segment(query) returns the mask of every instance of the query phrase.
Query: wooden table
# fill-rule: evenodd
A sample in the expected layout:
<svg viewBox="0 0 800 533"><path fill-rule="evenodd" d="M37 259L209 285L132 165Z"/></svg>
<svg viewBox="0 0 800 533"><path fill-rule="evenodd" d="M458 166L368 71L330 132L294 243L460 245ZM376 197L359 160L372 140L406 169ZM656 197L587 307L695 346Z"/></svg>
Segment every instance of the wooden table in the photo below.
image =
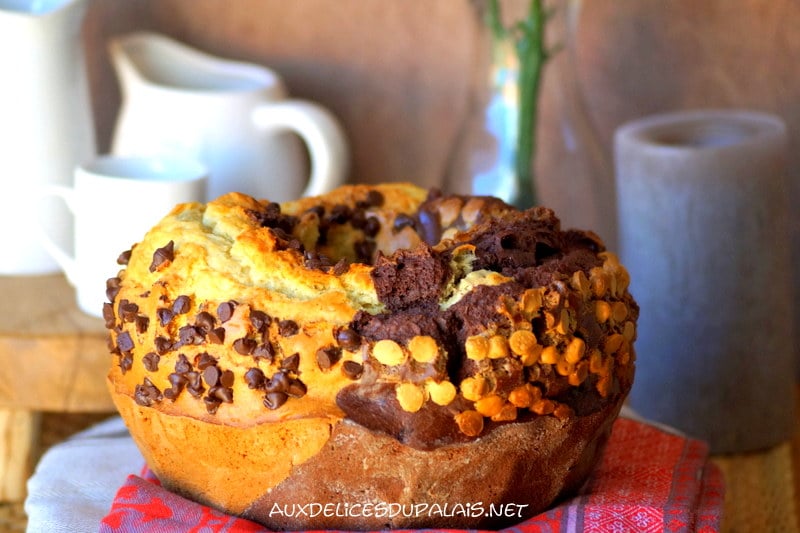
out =
<svg viewBox="0 0 800 533"><path fill-rule="evenodd" d="M800 532L800 455L800 385L795 393L795 423L792 438L774 447L756 452L714 456L713 461L721 468L725 478L725 502L722 532L729 533L768 532L785 533Z"/></svg>
<svg viewBox="0 0 800 533"><path fill-rule="evenodd" d="M30 474L37 451L41 413L46 411L63 412L113 412L114 407L106 390L105 377L110 363L106 342L106 333L101 319L90 317L77 309L73 290L61 274L55 275L23 277L0 276L0 501L21 501L25 496L25 483Z"/></svg>
<svg viewBox="0 0 800 533"><path fill-rule="evenodd" d="M0 501L21 501L25 495L25 483L30 474L37 444L41 411L113 413L114 407L106 390L105 377L110 363L102 320L80 313L74 302L74 293L62 275L24 278L0 278ZM773 448L756 453L716 456L713 461L722 468L726 480L726 493L723 532L752 531L800 531L797 517L800 474L800 403L798 403L796 429L792 439Z"/></svg>

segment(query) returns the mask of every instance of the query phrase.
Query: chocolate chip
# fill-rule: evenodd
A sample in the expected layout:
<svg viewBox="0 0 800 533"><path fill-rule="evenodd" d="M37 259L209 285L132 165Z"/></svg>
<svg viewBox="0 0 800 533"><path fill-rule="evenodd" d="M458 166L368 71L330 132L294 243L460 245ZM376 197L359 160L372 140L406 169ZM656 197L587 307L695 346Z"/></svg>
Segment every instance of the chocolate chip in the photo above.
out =
<svg viewBox="0 0 800 533"><path fill-rule="evenodd" d="M299 327L297 323L292 320L281 320L278 325L279 334L284 337L289 337L294 335L298 333Z"/></svg>
<svg viewBox="0 0 800 533"><path fill-rule="evenodd" d="M274 410L280 407L287 401L288 397L287 393L281 392L276 391L274 392L268 392L264 398L263 403L269 410Z"/></svg>
<svg viewBox="0 0 800 533"><path fill-rule="evenodd" d="M330 368L337 363L341 356L341 348L331 346L320 348L316 353L316 360L319 367L324 371L330 370Z"/></svg>
<svg viewBox="0 0 800 533"><path fill-rule="evenodd" d="M135 388L134 397L137 404L144 406L150 406L160 401L163 397L161 392L148 378L144 378L143 384L137 384Z"/></svg>
<svg viewBox="0 0 800 533"><path fill-rule="evenodd" d="M142 361L145 369L151 372L156 372L158 369L158 364L160 359L159 355L153 352L150 352L143 356Z"/></svg>
<svg viewBox="0 0 800 533"><path fill-rule="evenodd" d="M259 389L263 388L266 384L266 378L262 370L258 368L251 368L246 372L244 377L246 383L250 389Z"/></svg>
<svg viewBox="0 0 800 533"><path fill-rule="evenodd" d="M300 398L304 396L307 392L307 387L303 382L298 379L295 379L290 381L289 385L286 392L290 397L296 398Z"/></svg>
<svg viewBox="0 0 800 533"><path fill-rule="evenodd" d="M177 398L186 386L188 379L184 375L177 373L172 373L167 377L171 384L171 388L164 391L164 396L173 401Z"/></svg>
<svg viewBox="0 0 800 533"><path fill-rule="evenodd" d="M354 330L350 328L342 328L336 332L336 340L342 348L351 351L355 351L360 347L361 341L361 336Z"/></svg>
<svg viewBox="0 0 800 533"><path fill-rule="evenodd" d="M132 368L133 360L133 355L127 352L120 355L119 366L121 370L122 374L124 374Z"/></svg>
<svg viewBox="0 0 800 533"><path fill-rule="evenodd" d="M170 309L164 308L158 308L156 312L156 316L158 317L160 325L163 327L167 325L171 322L174 317L174 313Z"/></svg>
<svg viewBox="0 0 800 533"><path fill-rule="evenodd" d="M200 328L207 332L213 329L215 325L216 321L214 317L209 312L203 311L198 314L195 319L195 323L196 327Z"/></svg>
<svg viewBox="0 0 800 533"><path fill-rule="evenodd" d="M233 342L233 347L236 352L242 355L248 355L252 354L257 344L255 340L246 337L238 339Z"/></svg>
<svg viewBox="0 0 800 533"><path fill-rule="evenodd" d="M365 205L361 205L361 202L357 202L357 209L353 213L353 215L350 220L350 224L354 229L363 230L366 224L366 214L364 210Z"/></svg>
<svg viewBox="0 0 800 533"><path fill-rule="evenodd" d="M290 233L298 221L297 217L281 214L281 210L280 205L274 202L270 202L260 211L251 210L247 213L255 219L262 227L275 228L279 228L285 232Z"/></svg>
<svg viewBox="0 0 800 533"><path fill-rule="evenodd" d="M331 223L340 224L344 224L351 218L352 214L350 207L346 205L342 204L338 204L332 207L330 214L327 217L327 222Z"/></svg>
<svg viewBox="0 0 800 533"><path fill-rule="evenodd" d="M354 252L361 262L366 263L370 263L376 248L376 246L374 242L367 240L361 240L354 243Z"/></svg>
<svg viewBox="0 0 800 533"><path fill-rule="evenodd" d="M219 384L220 372L219 368L216 366L207 366L203 372L203 378L208 386L213 387Z"/></svg>
<svg viewBox="0 0 800 533"><path fill-rule="evenodd" d="M226 370L221 373L220 377L219 382L222 387L229 388L233 386L235 377L234 374L231 370Z"/></svg>
<svg viewBox="0 0 800 533"><path fill-rule="evenodd" d="M223 386L219 386L209 391L209 395L223 403L233 403L233 388Z"/></svg>
<svg viewBox="0 0 800 533"><path fill-rule="evenodd" d="M270 228L270 232L275 236L275 251L286 250L302 251L303 247L302 243L288 232L280 228Z"/></svg>
<svg viewBox="0 0 800 533"><path fill-rule="evenodd" d="M218 360L206 352L203 352L195 357L195 365L200 371L204 370L208 367L217 364Z"/></svg>
<svg viewBox="0 0 800 533"><path fill-rule="evenodd" d="M175 315L179 315L184 314L188 312L190 308L191 302L189 297L185 295L180 295L175 300L172 307L172 311Z"/></svg>
<svg viewBox="0 0 800 533"><path fill-rule="evenodd" d="M199 345L204 341L204 337L201 331L193 325L186 325L178 329L180 344L183 345Z"/></svg>
<svg viewBox="0 0 800 533"><path fill-rule="evenodd" d="M117 335L116 344L118 349L122 352L126 352L130 351L134 348L134 344L132 339L130 335L127 331L122 331Z"/></svg>
<svg viewBox="0 0 800 533"><path fill-rule="evenodd" d="M264 217L272 220L276 219L280 216L281 212L281 205L276 202L270 202L264 209Z"/></svg>
<svg viewBox="0 0 800 533"><path fill-rule="evenodd" d="M380 191L372 189L367 194L366 200L369 206L376 207L381 207L384 203L385 199L383 194Z"/></svg>
<svg viewBox="0 0 800 533"><path fill-rule="evenodd" d="M316 214L318 218L321 218L324 214L325 210L323 206L319 205L314 205L306 210L306 213L309 213Z"/></svg>
<svg viewBox="0 0 800 533"><path fill-rule="evenodd" d="M168 378L173 388L182 389L188 382L186 376L180 373L170 373Z"/></svg>
<svg viewBox="0 0 800 533"><path fill-rule="evenodd" d="M271 362L274 360L275 350L273 346L268 342L264 342L255 347L252 353L253 357L257 360L262 359Z"/></svg>
<svg viewBox="0 0 800 533"><path fill-rule="evenodd" d="M232 316L235 309L235 302L231 301L220 303L217 309L217 315L222 323L228 322Z"/></svg>
<svg viewBox="0 0 800 533"><path fill-rule="evenodd" d="M334 265L333 270L333 274L336 276L341 276L349 270L350 262L346 258L342 258Z"/></svg>
<svg viewBox="0 0 800 533"><path fill-rule="evenodd" d="M300 359L298 352L284 358L281 363L281 369L290 372L297 372L299 368L299 357Z"/></svg>
<svg viewBox="0 0 800 533"><path fill-rule="evenodd" d="M118 277L113 277L106 280L106 295L109 301L114 301L114 300L119 292L121 285L121 279Z"/></svg>
<svg viewBox="0 0 800 533"><path fill-rule="evenodd" d="M149 317L142 315L137 315L134 321L137 333L142 334L146 332L149 326Z"/></svg>
<svg viewBox="0 0 800 533"><path fill-rule="evenodd" d="M186 374L192 371L193 367L184 354L179 354L178 359L175 364L175 372L182 374Z"/></svg>
<svg viewBox="0 0 800 533"><path fill-rule="evenodd" d="M408 215L404 214L400 214L395 217L393 225L393 232L399 232L407 227L415 228L414 227L416 223L414 218Z"/></svg>
<svg viewBox="0 0 800 533"><path fill-rule="evenodd" d="M359 379L363 372L363 366L357 362L351 361L345 361L342 366L342 370L345 375L349 378L355 380Z"/></svg>
<svg viewBox="0 0 800 533"><path fill-rule="evenodd" d="M288 389L289 383L289 378L284 372L280 371L274 374L267 382L263 388L268 392L275 392L277 391L284 392Z"/></svg>
<svg viewBox="0 0 800 533"><path fill-rule="evenodd" d="M126 299L121 299L118 305L118 313L121 318L124 322L130 322L134 321L137 315L139 308L137 304L130 302Z"/></svg>
<svg viewBox="0 0 800 533"><path fill-rule="evenodd" d="M163 355L172 349L172 342L168 338L161 336L157 336L154 340L154 346L156 351L159 355Z"/></svg>
<svg viewBox="0 0 800 533"><path fill-rule="evenodd" d="M268 325L270 321L270 317L265 312L256 310L252 310L249 317L251 324L255 331L262 332L264 328Z"/></svg>
<svg viewBox="0 0 800 533"><path fill-rule="evenodd" d="M206 409L209 414L216 414L220 405L222 402L216 398L209 396L203 398Z"/></svg>
<svg viewBox="0 0 800 533"><path fill-rule="evenodd" d="M202 376L201 376L200 372L194 371L185 372L185 376L187 380L187 387L198 390L203 390L204 388L201 381Z"/></svg>
<svg viewBox="0 0 800 533"><path fill-rule="evenodd" d="M123 251L118 257L116 261L118 265L128 265L129 262L131 257L132 251L132 250L128 249L130 250Z"/></svg>
<svg viewBox="0 0 800 533"><path fill-rule="evenodd" d="M113 354L119 354L121 353L118 347L117 347L115 339L110 335L109 334L106 338L106 343L108 351Z"/></svg>
<svg viewBox="0 0 800 533"><path fill-rule="evenodd" d="M318 270L324 270L330 267L333 263L328 257L315 251L306 250L304 253L304 265L306 268Z"/></svg>
<svg viewBox="0 0 800 533"><path fill-rule="evenodd" d="M113 306L110 302L103 302L102 315L105 321L105 327L108 329L113 329L116 324L116 317L114 313Z"/></svg>
<svg viewBox="0 0 800 533"><path fill-rule="evenodd" d="M219 327L209 331L208 336L208 341L214 344L224 344L225 335L226 331L224 327Z"/></svg>
<svg viewBox="0 0 800 533"><path fill-rule="evenodd" d="M187 389L191 395L195 398L199 398L205 390L204 386L202 385L201 374L195 371L191 371L186 373L185 375L188 381Z"/></svg>
<svg viewBox="0 0 800 533"><path fill-rule="evenodd" d="M174 260L174 241L170 241L166 245L154 251L152 262L149 268L149 272L153 272L170 263Z"/></svg>
<svg viewBox="0 0 800 533"><path fill-rule="evenodd" d="M365 235L369 237L375 237L379 233L381 226L380 222L377 218L373 216L366 219L363 229Z"/></svg>

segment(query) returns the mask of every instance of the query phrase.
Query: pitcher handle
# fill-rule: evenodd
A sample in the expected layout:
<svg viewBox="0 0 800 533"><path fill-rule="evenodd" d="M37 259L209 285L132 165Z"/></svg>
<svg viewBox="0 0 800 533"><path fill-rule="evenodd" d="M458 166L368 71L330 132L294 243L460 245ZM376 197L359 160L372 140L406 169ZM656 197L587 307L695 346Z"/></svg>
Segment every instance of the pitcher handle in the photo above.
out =
<svg viewBox="0 0 800 533"><path fill-rule="evenodd" d="M349 164L349 149L343 129L331 112L315 103L297 99L288 99L283 101L261 104L253 110L252 119L256 127L262 131L271 131L287 130L297 133L306 144L310 155L311 171L308 183L302 196L314 196L323 194L340 185L346 181Z"/></svg>
<svg viewBox="0 0 800 533"><path fill-rule="evenodd" d="M75 259L65 252L45 231L41 226L38 229L38 238L43 248L56 262L64 272L68 280L71 284L76 285L78 278L78 269ZM76 213L76 207L75 192L72 188L60 185L49 185L43 187L38 190L37 198L41 200L49 196L54 196L62 199L72 214Z"/></svg>

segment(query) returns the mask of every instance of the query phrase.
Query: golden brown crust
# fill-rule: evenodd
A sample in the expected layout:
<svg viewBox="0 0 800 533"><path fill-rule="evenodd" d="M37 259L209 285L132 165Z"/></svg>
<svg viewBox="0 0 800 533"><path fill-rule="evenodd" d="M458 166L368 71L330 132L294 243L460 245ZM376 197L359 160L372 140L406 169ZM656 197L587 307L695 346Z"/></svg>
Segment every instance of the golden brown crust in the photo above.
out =
<svg viewBox="0 0 800 533"><path fill-rule="evenodd" d="M306 461L294 467L286 479L256 500L242 515L277 530L298 528L298 521L288 513L302 504L318 502L336 502L342 504L308 517L302 525L310 529L336 529L379 530L389 528L469 528L496 529L520 522L524 518L545 509L561 498L572 495L581 487L609 436L620 405L609 405L602 410L586 416L560 420L554 417L539 417L530 422L505 425L476 442L451 445L427 452L410 448L385 435L372 433L358 425L345 421L336 425L326 446Z"/></svg>
<svg viewBox="0 0 800 533"><path fill-rule="evenodd" d="M125 395L115 395L115 402L151 468L160 473L161 485L192 500L252 519L274 529L367 529L435 527L462 528L495 528L512 523L577 491L594 465L596 457L608 437L621 402L590 415L563 420L545 416L523 424L505 425L478 442L444 447L431 452L412 449L388 437L343 420L333 425L324 419L306 419L240 428L208 424L194 419L167 415L141 406ZM289 514L301 505L338 502L338 511L298 520ZM361 512L348 514L343 504L349 507L392 504L392 515L381 514L379 505L371 516ZM492 516L487 513L491 504L497 510L505 508L510 516ZM454 506L464 505L463 516ZM442 468L446 464L456 464L458 468Z"/></svg>
<svg viewBox="0 0 800 533"><path fill-rule="evenodd" d="M332 426L336 419L308 418L242 427L213 424L188 416L169 415L152 408L138 405L130 396L111 392L115 405L127 425L149 468L157 474L163 486L190 499L235 514L241 514L270 488L278 484L289 476L294 465L301 464L321 450L329 440Z"/></svg>
<svg viewBox="0 0 800 533"><path fill-rule="evenodd" d="M438 454L464 453L473 461L497 456L499 435L529 435L523 456L533 458L551 442L567 438L576 454L561 454L566 465L590 464L589 456L629 390L633 376L636 305L627 290L628 273L591 233L562 231L551 210L537 208L521 213L495 199L433 196L414 185L345 186L327 195L276 205L233 192L209 203L179 205L134 247L118 277L109 280L109 302L104 309L114 361L108 377L112 397L154 472L171 488L219 508L240 514L264 494L296 484L315 469L334 473L336 439L358 435L369 445L411 461L397 477L424 486L414 468ZM520 470L520 458L495 466ZM542 502L553 503L549 491L530 503ZM374 463L374 473L399 462ZM556 461L546 453L541 461Z"/></svg>

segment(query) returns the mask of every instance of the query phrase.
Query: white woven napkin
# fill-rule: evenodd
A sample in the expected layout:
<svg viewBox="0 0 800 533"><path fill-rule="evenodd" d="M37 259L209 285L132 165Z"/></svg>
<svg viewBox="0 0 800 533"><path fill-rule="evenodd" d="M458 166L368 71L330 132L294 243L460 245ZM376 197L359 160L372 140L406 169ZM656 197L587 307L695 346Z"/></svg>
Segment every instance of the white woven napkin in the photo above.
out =
<svg viewBox="0 0 800 533"><path fill-rule="evenodd" d="M49 449L42 457L28 483L28 495L25 502L25 510L28 516L28 533L69 533L98 531L100 521L108 512L117 490L131 473L137 473L141 470L144 460L132 440L121 418L114 417L88 429Z"/></svg>

